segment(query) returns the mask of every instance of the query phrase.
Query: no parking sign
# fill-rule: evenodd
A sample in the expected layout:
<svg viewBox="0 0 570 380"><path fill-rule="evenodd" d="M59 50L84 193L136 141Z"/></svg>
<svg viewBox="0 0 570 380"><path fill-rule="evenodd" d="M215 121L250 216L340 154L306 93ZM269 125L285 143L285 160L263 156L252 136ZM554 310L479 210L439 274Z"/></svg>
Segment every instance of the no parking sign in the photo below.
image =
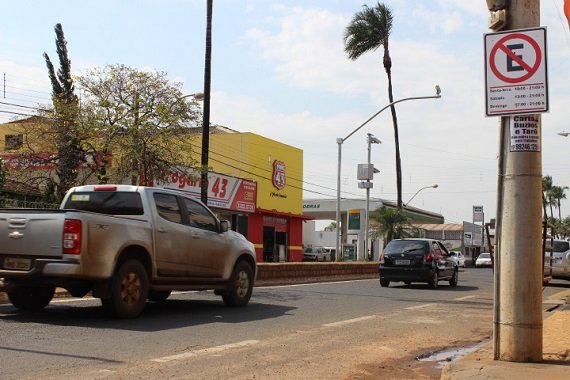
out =
<svg viewBox="0 0 570 380"><path fill-rule="evenodd" d="M530 29L513 30L502 32L485 34L486 116L499 116L547 112L548 106L546 45L546 28L532 28Z"/></svg>

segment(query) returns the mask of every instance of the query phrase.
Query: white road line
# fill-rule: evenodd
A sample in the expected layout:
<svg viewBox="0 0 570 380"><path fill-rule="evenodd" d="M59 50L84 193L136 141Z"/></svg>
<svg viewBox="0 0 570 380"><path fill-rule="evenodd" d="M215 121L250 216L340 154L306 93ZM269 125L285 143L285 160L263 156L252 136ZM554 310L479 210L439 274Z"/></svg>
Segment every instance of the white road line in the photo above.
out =
<svg viewBox="0 0 570 380"><path fill-rule="evenodd" d="M429 304L425 304L409 307L403 309L407 310L413 310L425 308L430 307L436 305L435 303L427 303Z"/></svg>
<svg viewBox="0 0 570 380"><path fill-rule="evenodd" d="M478 296L472 295L468 296L466 296L454 299L452 300L457 301L461 301L466 300L471 298L475 298Z"/></svg>
<svg viewBox="0 0 570 380"><path fill-rule="evenodd" d="M231 349L244 347L254 345L260 342L257 340L247 340L245 341L224 345L203 349L201 350L191 351L180 354L162 357L161 358L151 359L151 361L161 363L168 362L176 360L182 360L201 355L219 353Z"/></svg>
<svg viewBox="0 0 570 380"><path fill-rule="evenodd" d="M321 326L328 327L336 327L359 322L376 318L378 317L376 315L372 315L370 316L366 316L347 320L336 322L324 324Z"/></svg>

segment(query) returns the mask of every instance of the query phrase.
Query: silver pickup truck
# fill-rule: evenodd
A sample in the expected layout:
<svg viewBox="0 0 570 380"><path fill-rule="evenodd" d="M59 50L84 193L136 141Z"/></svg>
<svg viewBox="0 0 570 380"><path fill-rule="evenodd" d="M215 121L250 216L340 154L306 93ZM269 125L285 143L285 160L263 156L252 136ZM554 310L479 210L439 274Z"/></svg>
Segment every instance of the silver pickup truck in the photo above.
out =
<svg viewBox="0 0 570 380"><path fill-rule="evenodd" d="M244 236L230 229L229 222L219 220L206 206L181 192L159 188L118 185L93 185L72 188L66 195L59 210L0 209L0 280L0 291L6 292L11 303L19 309L35 311L43 309L53 298L56 287L65 288L73 297L82 297L89 293L101 300L103 307L114 315L124 318L135 317L142 312L147 301L163 302L173 290L214 290L228 306L244 306L249 302L257 272L254 247Z"/></svg>

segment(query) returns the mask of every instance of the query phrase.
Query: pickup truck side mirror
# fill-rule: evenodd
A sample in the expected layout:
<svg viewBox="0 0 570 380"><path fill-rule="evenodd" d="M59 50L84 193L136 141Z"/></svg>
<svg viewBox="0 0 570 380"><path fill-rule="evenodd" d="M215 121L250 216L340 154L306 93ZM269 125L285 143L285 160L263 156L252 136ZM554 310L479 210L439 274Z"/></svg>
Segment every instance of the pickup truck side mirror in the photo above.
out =
<svg viewBox="0 0 570 380"><path fill-rule="evenodd" d="M220 222L221 232L226 232L231 229L231 223L227 220L223 220L221 221Z"/></svg>

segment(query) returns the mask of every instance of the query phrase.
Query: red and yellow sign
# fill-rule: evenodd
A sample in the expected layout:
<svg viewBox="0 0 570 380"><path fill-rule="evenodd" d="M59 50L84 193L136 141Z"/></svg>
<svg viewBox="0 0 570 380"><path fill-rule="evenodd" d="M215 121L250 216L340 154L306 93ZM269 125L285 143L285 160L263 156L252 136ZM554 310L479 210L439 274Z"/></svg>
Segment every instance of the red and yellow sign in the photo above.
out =
<svg viewBox="0 0 570 380"><path fill-rule="evenodd" d="M216 208L224 209L241 212L255 212L256 208L257 190L257 186L256 182L242 179L212 172L208 172L208 206ZM201 193L201 183L199 174L193 174L185 176L178 173L171 173L170 178L170 182L158 185L165 188L180 190L186 192L191 196L200 199Z"/></svg>

